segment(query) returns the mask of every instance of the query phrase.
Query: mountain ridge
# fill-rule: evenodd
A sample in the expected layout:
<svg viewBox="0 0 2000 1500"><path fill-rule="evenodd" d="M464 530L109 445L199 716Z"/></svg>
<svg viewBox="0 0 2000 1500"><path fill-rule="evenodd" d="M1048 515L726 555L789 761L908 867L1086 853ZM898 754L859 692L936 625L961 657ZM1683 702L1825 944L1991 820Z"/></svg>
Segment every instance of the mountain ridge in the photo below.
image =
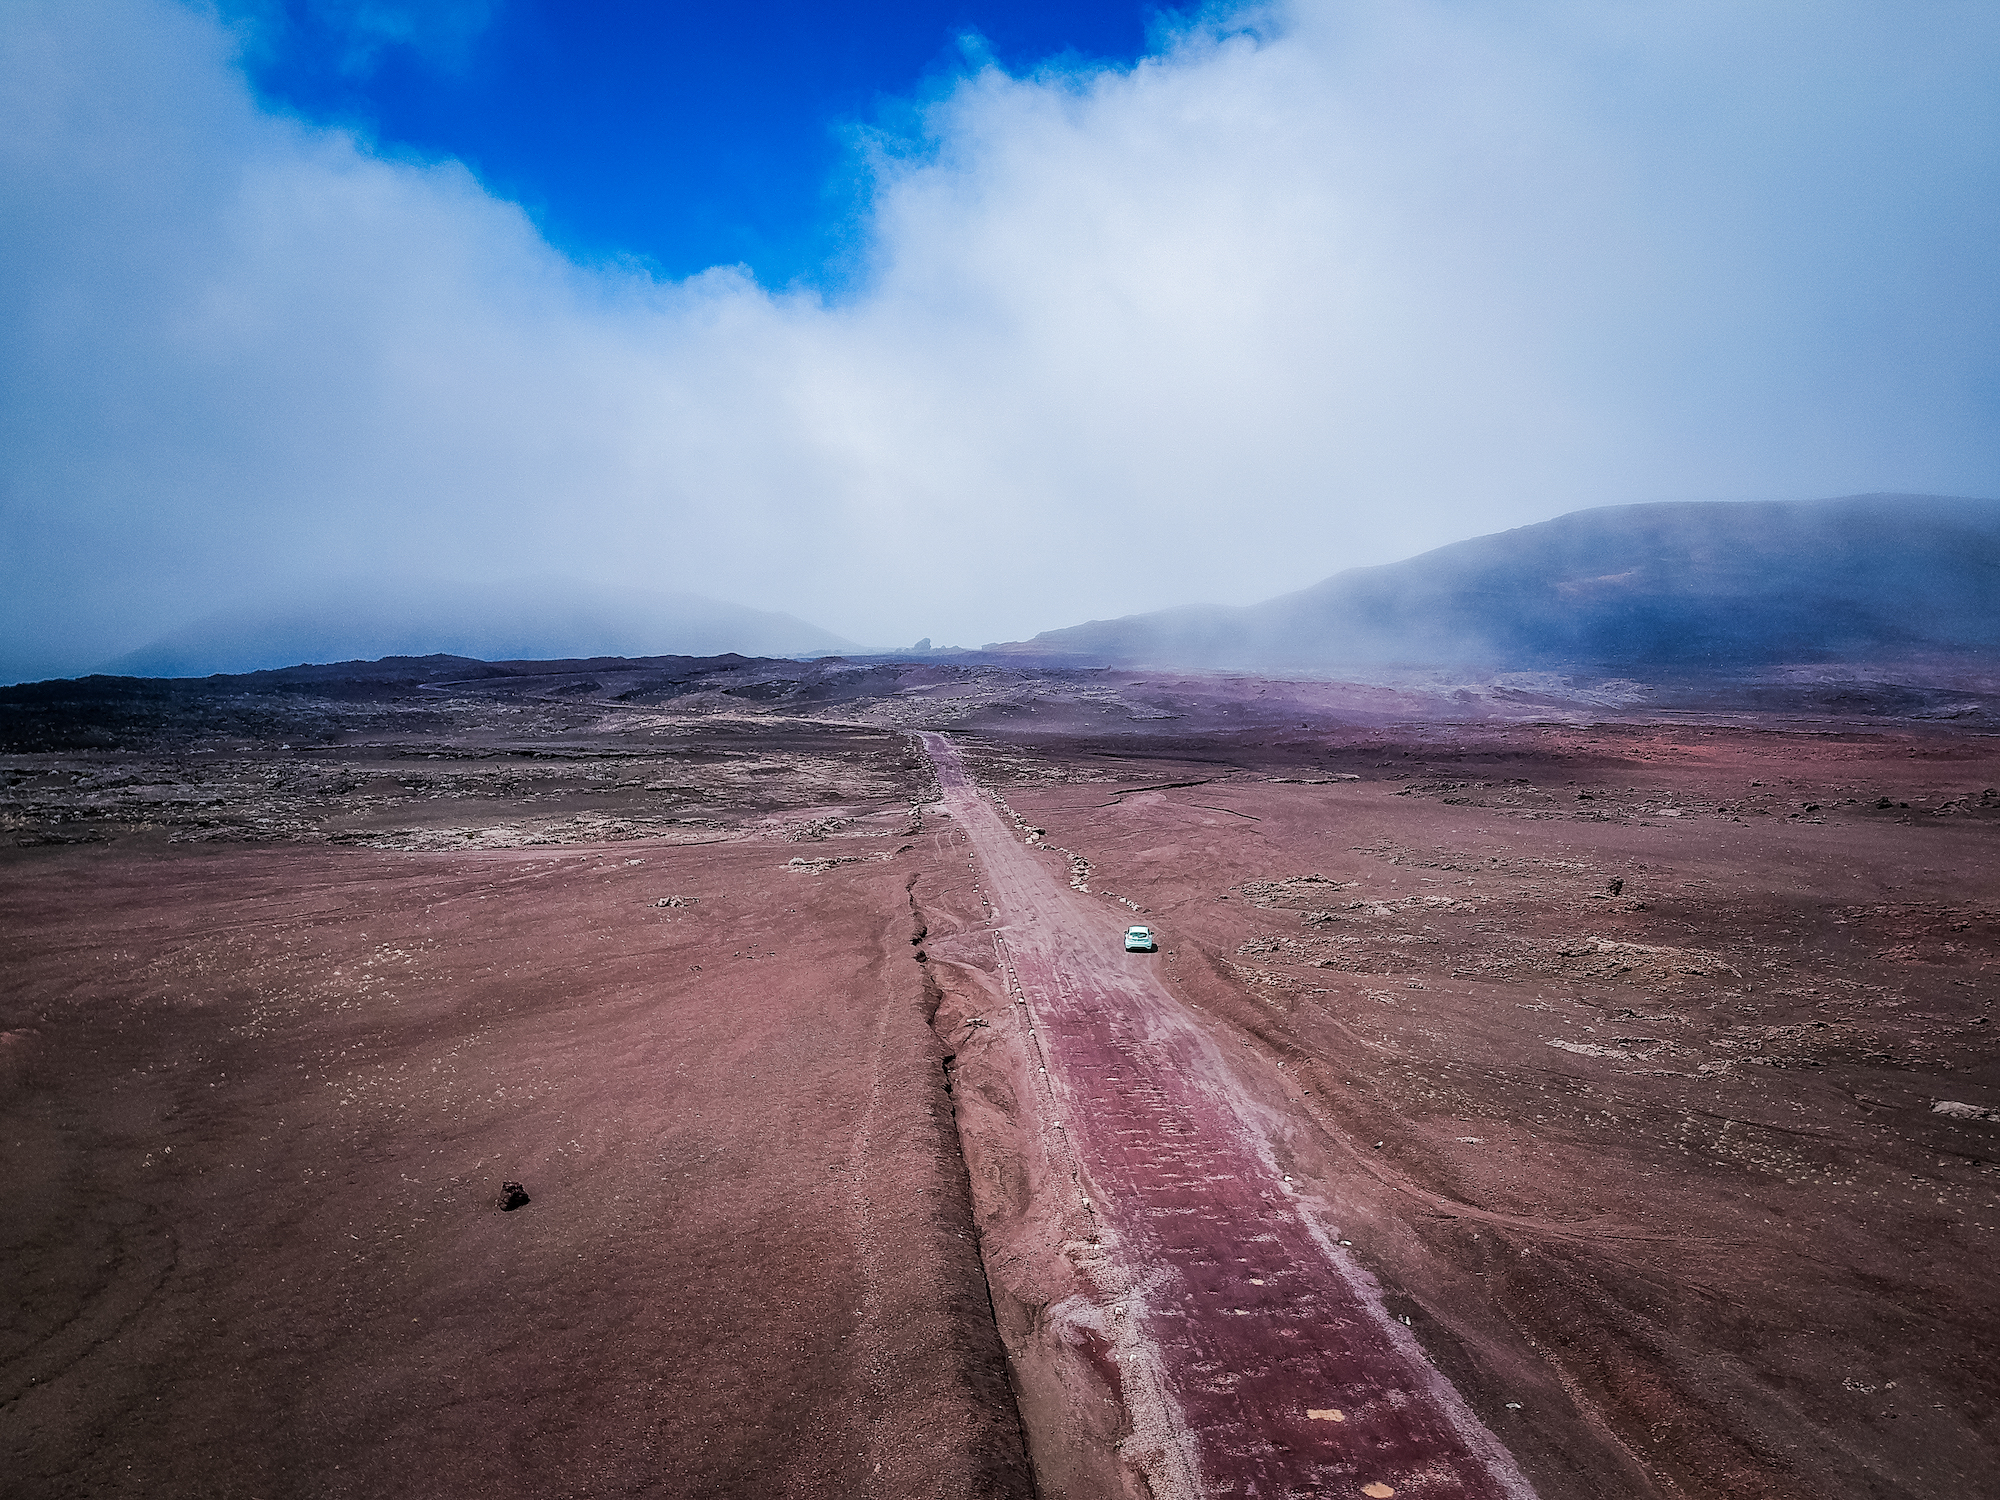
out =
<svg viewBox="0 0 2000 1500"><path fill-rule="evenodd" d="M1074 626L993 648L1002 655L1061 657L1123 665L1266 669L1383 665L1547 666L1562 663L1687 668L2000 649L2000 500L1870 493L1808 502L1678 502L1595 508L1441 547L1395 563L1345 570L1305 589L1247 606L1191 605Z"/></svg>

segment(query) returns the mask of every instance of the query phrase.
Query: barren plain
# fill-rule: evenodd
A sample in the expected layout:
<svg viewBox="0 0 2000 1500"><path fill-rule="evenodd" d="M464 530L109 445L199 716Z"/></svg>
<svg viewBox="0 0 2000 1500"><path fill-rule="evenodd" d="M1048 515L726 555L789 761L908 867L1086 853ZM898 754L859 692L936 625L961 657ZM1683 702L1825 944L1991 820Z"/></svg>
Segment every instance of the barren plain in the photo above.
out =
<svg viewBox="0 0 2000 1500"><path fill-rule="evenodd" d="M1303 1390L1244 1367L1296 1314L1271 1277L1226 1276L1213 1244L1259 1238L1236 1195L1181 1182L1187 1323L1132 1317L1105 1265L1142 1247L1109 1155L1132 1103L1008 969L1037 939L948 805L917 731L942 732L1014 853L1164 1006L1285 1188L1273 1213L1323 1234L1377 1330L1418 1373L1371 1398L1394 1409L1432 1371L1539 1496L1920 1496L1990 1494L1999 1483L2000 1060L1991 1034L2000 940L2000 761L1986 682L1922 688L1823 674L1680 687L1556 678L1325 683L929 663L484 664L440 660L171 685L94 682L8 690L0 706L6 990L0 998L0 1236L10 1293L0 1348L0 1442L13 1487L36 1496L1453 1494L1469 1473L1375 1449L1366 1393ZM1131 920L1157 928L1160 953L1123 955L1116 935ZM1270 1426L1223 1464L1263 1400Z"/></svg>

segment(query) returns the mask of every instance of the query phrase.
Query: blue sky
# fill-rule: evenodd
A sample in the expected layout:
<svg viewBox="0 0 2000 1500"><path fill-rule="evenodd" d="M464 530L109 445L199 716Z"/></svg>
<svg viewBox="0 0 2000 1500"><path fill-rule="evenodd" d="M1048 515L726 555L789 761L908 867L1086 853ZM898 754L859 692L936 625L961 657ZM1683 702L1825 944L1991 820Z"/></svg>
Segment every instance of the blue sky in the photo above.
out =
<svg viewBox="0 0 2000 1500"><path fill-rule="evenodd" d="M254 31L247 72L261 100L317 122L355 125L389 148L463 161L494 194L524 204L554 245L583 259L641 256L667 276L684 277L716 264L747 263L766 284L838 282L866 199L865 161L856 132L908 125L909 105L985 59L1021 73L1051 62L1129 64L1142 54L1156 7L1088 0L1064 5L916 0L866 4L698 4L636 0L465 0L417 7L359 0L276 0L239 6L235 14Z"/></svg>
<svg viewBox="0 0 2000 1500"><path fill-rule="evenodd" d="M2000 6L1956 0L1906 7L1855 0L1273 0L1158 24L1142 10L935 10L721 13L453 0L0 0L0 677L88 670L214 610L362 586L424 592L550 576L584 587L693 591L800 617L863 644L975 644L1181 602L1251 603L1360 566L1590 506L1661 500L1800 499L1867 492L2000 496ZM955 51L966 23L990 37L990 55Z"/></svg>

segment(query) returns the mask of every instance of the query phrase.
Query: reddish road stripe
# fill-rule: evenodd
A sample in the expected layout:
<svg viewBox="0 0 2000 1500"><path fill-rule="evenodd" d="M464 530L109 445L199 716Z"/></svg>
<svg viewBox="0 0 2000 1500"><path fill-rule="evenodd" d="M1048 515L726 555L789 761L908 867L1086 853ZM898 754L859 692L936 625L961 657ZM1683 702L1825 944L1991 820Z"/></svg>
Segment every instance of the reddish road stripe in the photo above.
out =
<svg viewBox="0 0 2000 1500"><path fill-rule="evenodd" d="M1276 1167L1217 1047L1153 973L1153 955L1124 954L1117 921L1073 889L1009 830L942 735L924 734L947 808L976 850L1014 984L1028 1004L1063 1139L1129 1292L1109 1313L1124 1338L1128 1400L1158 1399L1152 1419L1183 1439L1156 1461L1155 1492L1268 1497L1408 1496L1522 1500L1533 1492L1505 1451L1381 1306L1366 1276L1335 1246Z"/></svg>

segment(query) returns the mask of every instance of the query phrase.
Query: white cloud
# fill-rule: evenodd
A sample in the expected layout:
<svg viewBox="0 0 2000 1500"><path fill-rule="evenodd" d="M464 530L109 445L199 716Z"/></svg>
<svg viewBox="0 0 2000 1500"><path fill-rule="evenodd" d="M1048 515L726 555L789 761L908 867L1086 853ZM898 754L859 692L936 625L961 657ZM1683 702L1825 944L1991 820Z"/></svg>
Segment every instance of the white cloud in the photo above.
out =
<svg viewBox="0 0 2000 1500"><path fill-rule="evenodd" d="M709 593L799 614L855 639L978 643L1098 616L1201 598L1248 602L1359 564L1590 504L1657 498L1804 496L1870 489L2000 492L2000 305L1994 268L2000 24L1989 7L1299 3L1247 34L1192 30L1133 70L968 78L927 113L928 141L883 166L867 277L841 302L766 292L736 270L663 286L630 269L572 266L458 166L382 159L348 137L259 112L212 17L158 0L0 2L0 309L4 672L80 670L250 588L369 572L468 578L550 571Z"/></svg>

